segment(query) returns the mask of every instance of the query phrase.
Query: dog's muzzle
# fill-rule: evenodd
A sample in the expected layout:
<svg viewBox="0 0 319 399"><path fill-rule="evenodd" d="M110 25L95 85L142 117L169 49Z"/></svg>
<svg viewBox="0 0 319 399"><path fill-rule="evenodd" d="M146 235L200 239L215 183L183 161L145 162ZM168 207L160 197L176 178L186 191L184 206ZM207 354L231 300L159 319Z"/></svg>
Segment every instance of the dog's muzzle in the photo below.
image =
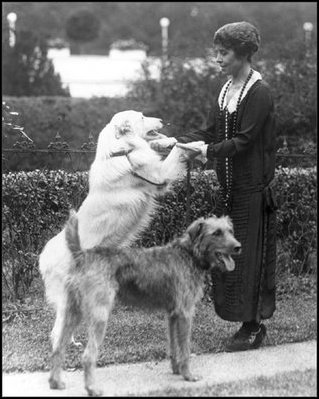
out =
<svg viewBox="0 0 319 399"><path fill-rule="evenodd" d="M234 271L235 267L235 262L231 255L239 255L241 252L241 245L236 245L233 249L231 253L232 254L229 254L221 252L216 252L216 257L220 264L221 263L222 263L226 270L229 271Z"/></svg>

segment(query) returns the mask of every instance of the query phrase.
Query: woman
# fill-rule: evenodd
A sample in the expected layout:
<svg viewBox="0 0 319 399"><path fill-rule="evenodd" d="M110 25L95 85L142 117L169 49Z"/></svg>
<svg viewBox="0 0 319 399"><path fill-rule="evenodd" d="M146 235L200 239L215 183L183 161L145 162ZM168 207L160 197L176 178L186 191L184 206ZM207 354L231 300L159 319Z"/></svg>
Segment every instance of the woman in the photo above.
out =
<svg viewBox="0 0 319 399"><path fill-rule="evenodd" d="M259 48L260 36L256 28L248 22L229 23L221 28L214 35L213 43L216 54L216 60L223 72L230 76L220 93L214 108L214 120L211 127L176 138L183 143L202 140L206 143L199 146L200 152L210 160L217 158L217 174L221 187L221 197L215 213L219 216L226 214L232 218L236 237L242 244L242 253L235 260L236 266L233 272L213 272L213 298L216 311L221 318L230 321L243 322L242 326L236 333L228 344L226 350L231 351L246 350L260 347L266 334L266 327L260 321L271 317L275 309L275 275L276 253L275 230L275 203L272 186L275 168L275 121L273 100L268 86L262 79L261 75L251 67L252 56Z"/></svg>

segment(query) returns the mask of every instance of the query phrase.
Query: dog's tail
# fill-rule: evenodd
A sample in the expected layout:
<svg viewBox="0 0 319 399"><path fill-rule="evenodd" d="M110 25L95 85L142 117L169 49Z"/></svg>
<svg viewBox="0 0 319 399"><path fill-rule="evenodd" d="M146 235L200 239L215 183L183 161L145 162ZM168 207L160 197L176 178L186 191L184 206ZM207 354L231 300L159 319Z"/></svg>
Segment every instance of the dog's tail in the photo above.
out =
<svg viewBox="0 0 319 399"><path fill-rule="evenodd" d="M80 263L80 260L83 256L83 252L81 248L80 241L78 233L78 219L75 211L73 210L74 209L70 210L70 215L65 227L65 237L67 245L67 246L70 251L71 252L76 264L76 268Z"/></svg>

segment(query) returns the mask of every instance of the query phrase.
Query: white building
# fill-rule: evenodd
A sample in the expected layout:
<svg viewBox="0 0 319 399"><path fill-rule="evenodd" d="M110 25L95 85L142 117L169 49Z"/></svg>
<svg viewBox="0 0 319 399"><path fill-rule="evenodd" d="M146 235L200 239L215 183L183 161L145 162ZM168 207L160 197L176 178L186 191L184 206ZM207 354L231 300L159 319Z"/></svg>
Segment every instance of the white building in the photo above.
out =
<svg viewBox="0 0 319 399"><path fill-rule="evenodd" d="M71 97L80 97L89 98L94 96L103 97L101 96L110 97L124 96L128 90L128 83L137 79L141 76L142 72L141 65L146 59L152 63L152 75L158 79L161 62L159 58L148 59L144 50L127 50L123 51L116 49L110 49L109 56L91 55L70 55L69 49L55 49L53 48L48 50L48 58L52 59L55 70L55 72L60 74L63 86L69 86Z"/></svg>

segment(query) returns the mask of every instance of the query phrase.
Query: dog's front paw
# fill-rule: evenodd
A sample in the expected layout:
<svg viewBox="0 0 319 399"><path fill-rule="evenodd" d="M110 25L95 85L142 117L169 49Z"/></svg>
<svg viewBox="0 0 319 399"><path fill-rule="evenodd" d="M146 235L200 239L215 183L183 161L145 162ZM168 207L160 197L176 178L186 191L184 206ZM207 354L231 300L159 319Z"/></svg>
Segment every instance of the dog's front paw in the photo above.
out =
<svg viewBox="0 0 319 399"><path fill-rule="evenodd" d="M177 141L174 137L165 137L167 138L163 138L151 141L150 143L150 147L154 150L158 152L162 152L173 148Z"/></svg>

